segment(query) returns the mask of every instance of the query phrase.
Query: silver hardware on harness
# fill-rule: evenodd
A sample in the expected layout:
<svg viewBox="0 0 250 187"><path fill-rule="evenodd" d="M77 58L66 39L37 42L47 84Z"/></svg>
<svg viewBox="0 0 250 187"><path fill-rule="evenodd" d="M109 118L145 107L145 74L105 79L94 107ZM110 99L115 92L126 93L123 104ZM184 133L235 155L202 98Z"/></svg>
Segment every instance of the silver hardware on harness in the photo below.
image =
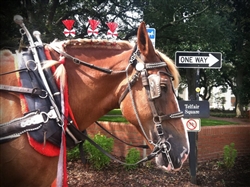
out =
<svg viewBox="0 0 250 187"><path fill-rule="evenodd" d="M57 116L55 111L53 107L48 113L44 112L36 113L34 116L33 114L29 116L20 123L20 126L24 128L25 127L32 125L44 123L47 123L49 119L57 119Z"/></svg>

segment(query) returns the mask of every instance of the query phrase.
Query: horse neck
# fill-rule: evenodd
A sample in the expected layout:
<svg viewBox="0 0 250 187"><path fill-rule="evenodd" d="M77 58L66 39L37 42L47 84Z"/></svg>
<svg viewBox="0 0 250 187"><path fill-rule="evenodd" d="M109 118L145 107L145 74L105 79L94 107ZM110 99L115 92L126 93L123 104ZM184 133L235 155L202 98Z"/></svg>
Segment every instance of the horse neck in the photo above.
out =
<svg viewBox="0 0 250 187"><path fill-rule="evenodd" d="M69 97L69 103L73 112L75 118L78 124L80 130L84 130L94 122L111 110L119 107L118 101L122 84L124 84L124 79L126 78L125 73L118 73L106 74L97 70L89 68L82 65L78 65L72 62L72 60L66 60L65 66L67 74ZM74 57L97 66L119 71L120 70L125 70L126 66L128 65L130 56L133 50L115 50L91 49L77 50L73 49L71 50L67 50L67 54L75 54Z"/></svg>

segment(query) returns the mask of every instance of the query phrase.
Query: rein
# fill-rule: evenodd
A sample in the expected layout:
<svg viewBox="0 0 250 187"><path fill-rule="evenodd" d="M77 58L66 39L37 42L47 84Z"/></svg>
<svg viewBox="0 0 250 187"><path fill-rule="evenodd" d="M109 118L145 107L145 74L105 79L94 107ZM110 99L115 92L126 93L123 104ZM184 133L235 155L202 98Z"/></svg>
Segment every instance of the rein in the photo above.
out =
<svg viewBox="0 0 250 187"><path fill-rule="evenodd" d="M72 56L65 52L61 50L57 47L53 45L53 44L52 42L49 46L58 53L62 56L64 56L64 57L72 60L73 62L77 64L86 66L90 68L95 69L102 72L109 74L111 74L113 71L110 69L103 68L98 66L96 66L93 64L88 63Z"/></svg>

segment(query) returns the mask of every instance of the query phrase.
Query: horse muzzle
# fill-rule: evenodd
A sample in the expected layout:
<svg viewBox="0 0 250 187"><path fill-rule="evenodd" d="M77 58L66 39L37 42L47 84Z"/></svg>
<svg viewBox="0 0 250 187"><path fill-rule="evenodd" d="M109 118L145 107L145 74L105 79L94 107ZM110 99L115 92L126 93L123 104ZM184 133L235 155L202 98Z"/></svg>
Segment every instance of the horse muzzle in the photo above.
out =
<svg viewBox="0 0 250 187"><path fill-rule="evenodd" d="M161 150L156 157L156 163L159 168L165 171L176 171L180 170L183 164L186 160L188 157L188 150L186 147L182 147L182 151L181 149L173 149L169 141L165 141L164 143L160 143Z"/></svg>

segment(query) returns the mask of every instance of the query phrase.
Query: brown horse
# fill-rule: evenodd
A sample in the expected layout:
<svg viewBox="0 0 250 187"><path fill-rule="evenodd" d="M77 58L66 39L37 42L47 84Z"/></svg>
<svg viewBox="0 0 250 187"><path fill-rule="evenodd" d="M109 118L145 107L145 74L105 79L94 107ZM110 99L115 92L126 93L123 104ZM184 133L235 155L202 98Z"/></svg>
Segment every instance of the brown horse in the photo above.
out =
<svg viewBox="0 0 250 187"><path fill-rule="evenodd" d="M156 157L156 162L158 166L165 170L177 170L181 168L182 164L186 159L189 152L189 144L186 130L185 130L182 117L173 88L178 85L178 78L179 74L171 60L158 51L155 51L147 33L145 23L141 23L139 27L137 36L138 40L136 45L138 50L131 44L125 41L110 42L102 40L96 41L86 39L70 40L59 42L53 42L49 47L52 59L57 61L63 54L66 58L64 65L66 72L68 85L69 101L72 111L81 131L85 130L89 126L95 121L112 109L120 107L124 117L135 126L143 135L147 140L149 145ZM8 187L13 186L36 187L40 186L45 187L50 186L53 181L56 177L57 169L58 157L47 157L36 152L29 144L26 133L13 140L0 144L0 185ZM0 91L1 104L0 115L0 122L1 124L22 116L19 94L11 92ZM14 64L15 56L8 50L1 51L1 73L9 72L15 69ZM18 86L18 82L16 74L1 75L0 84ZM111 70L108 74L93 68L76 63L76 58L78 62L90 62L96 66ZM133 83L128 84L129 81Z"/></svg>

